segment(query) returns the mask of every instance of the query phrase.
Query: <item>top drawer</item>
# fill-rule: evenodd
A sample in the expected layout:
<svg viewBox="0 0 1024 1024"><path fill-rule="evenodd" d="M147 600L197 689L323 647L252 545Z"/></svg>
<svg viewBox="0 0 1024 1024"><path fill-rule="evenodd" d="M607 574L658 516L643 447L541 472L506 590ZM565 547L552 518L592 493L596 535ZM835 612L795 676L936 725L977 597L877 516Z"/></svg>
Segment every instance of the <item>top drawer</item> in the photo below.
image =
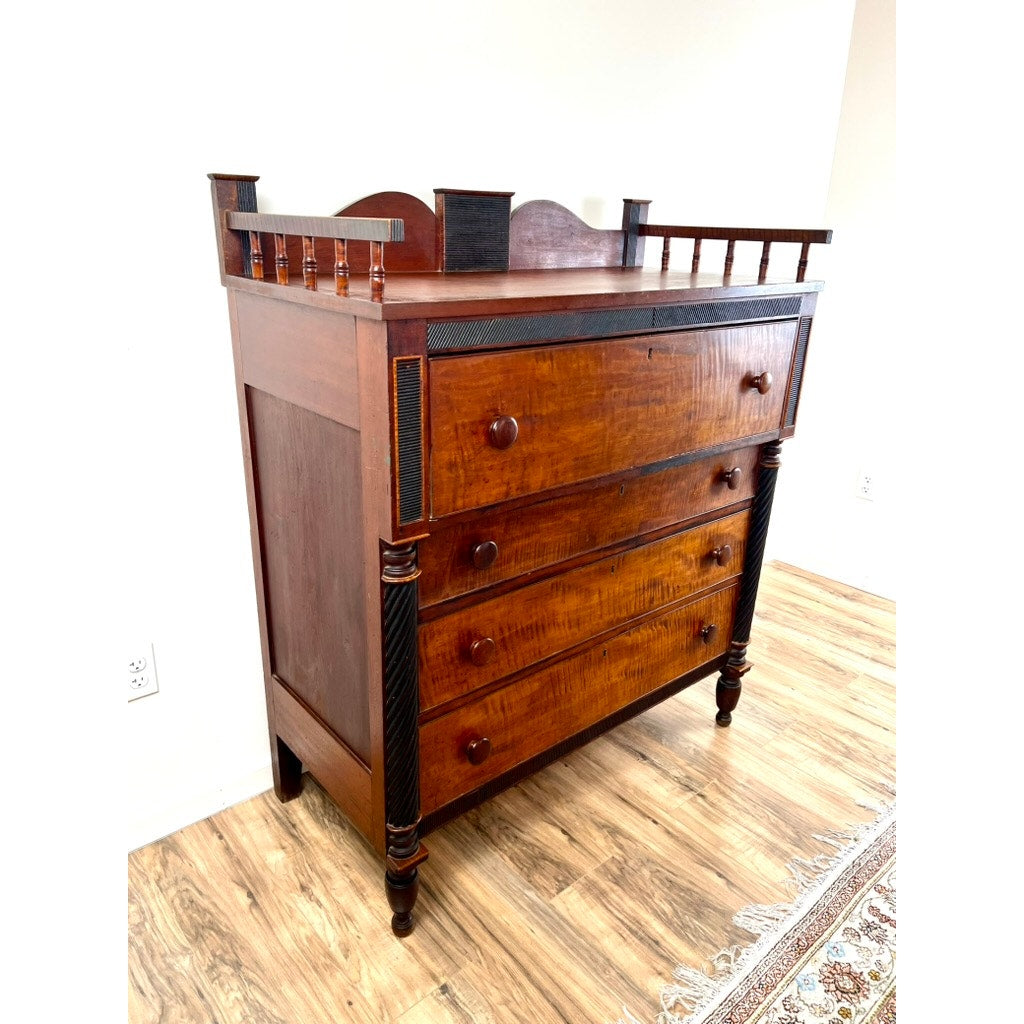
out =
<svg viewBox="0 0 1024 1024"><path fill-rule="evenodd" d="M653 335L434 359L430 367L431 515L435 518L773 431L781 426L798 321L785 321L740 327Z"/></svg>

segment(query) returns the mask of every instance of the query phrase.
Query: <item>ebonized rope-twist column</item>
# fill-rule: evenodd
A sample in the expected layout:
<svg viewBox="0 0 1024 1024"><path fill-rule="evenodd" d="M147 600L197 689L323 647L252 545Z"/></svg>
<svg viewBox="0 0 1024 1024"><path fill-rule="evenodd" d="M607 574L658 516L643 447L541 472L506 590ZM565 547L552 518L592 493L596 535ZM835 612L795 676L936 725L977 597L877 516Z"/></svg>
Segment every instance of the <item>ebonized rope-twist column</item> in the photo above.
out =
<svg viewBox="0 0 1024 1024"><path fill-rule="evenodd" d="M746 659L774 492L780 463L781 441L767 443L761 450L757 488L752 507L746 550L744 570L728 657L716 686L717 722L720 726L728 726L739 700L742 688L742 678L751 667Z"/></svg>
<svg viewBox="0 0 1024 1024"><path fill-rule="evenodd" d="M419 793L417 624L418 584L417 551L415 543L382 547L383 667L384 699L386 871L385 881L387 898L393 912L392 927L396 935L405 936L413 929L412 911L418 894L418 865L427 858L427 851L419 842Z"/></svg>

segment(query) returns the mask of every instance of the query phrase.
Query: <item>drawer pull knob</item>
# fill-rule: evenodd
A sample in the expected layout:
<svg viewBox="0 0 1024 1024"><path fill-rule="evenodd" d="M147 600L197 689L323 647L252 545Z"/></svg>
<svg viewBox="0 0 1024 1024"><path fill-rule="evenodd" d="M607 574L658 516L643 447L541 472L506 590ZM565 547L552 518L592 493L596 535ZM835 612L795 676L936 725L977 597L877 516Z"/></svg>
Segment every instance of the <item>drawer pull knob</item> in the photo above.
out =
<svg viewBox="0 0 1024 1024"><path fill-rule="evenodd" d="M498 545L493 541L490 540L478 543L472 548L471 556L474 567L479 570L485 570L494 564L498 554Z"/></svg>
<svg viewBox="0 0 1024 1024"><path fill-rule="evenodd" d="M502 450L508 449L516 442L519 432L519 426L515 418L511 416L500 416L491 423L488 436L490 444L497 449Z"/></svg>
<svg viewBox="0 0 1024 1024"><path fill-rule="evenodd" d="M712 559L720 566L725 566L729 564L732 558L733 553L731 545L726 544L715 548L712 552Z"/></svg>
<svg viewBox="0 0 1024 1024"><path fill-rule="evenodd" d="M472 643L469 650L470 659L473 664L479 667L486 665L492 660L496 652L496 646L494 640L488 636L477 640Z"/></svg>
<svg viewBox="0 0 1024 1024"><path fill-rule="evenodd" d="M773 383L773 378L771 372L763 372L752 377L749 386L763 395L767 393L771 388Z"/></svg>
<svg viewBox="0 0 1024 1024"><path fill-rule="evenodd" d="M488 737L483 737L472 740L467 744L465 752L467 758L472 765L479 765L486 761L491 752L491 741Z"/></svg>
<svg viewBox="0 0 1024 1024"><path fill-rule="evenodd" d="M737 490L742 480L743 474L741 467L735 467L728 470L724 470L722 474L722 479L730 490Z"/></svg>
<svg viewBox="0 0 1024 1024"><path fill-rule="evenodd" d="M709 645L713 643L718 633L718 626L715 624L708 624L700 629L700 635L704 643Z"/></svg>

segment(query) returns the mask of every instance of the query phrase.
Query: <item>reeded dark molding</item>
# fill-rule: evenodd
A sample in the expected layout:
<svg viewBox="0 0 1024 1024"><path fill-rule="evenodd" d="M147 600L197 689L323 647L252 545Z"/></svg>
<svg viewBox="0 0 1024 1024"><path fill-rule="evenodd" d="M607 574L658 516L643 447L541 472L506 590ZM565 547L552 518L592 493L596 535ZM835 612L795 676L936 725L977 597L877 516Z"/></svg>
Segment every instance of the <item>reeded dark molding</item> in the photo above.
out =
<svg viewBox="0 0 1024 1024"><path fill-rule="evenodd" d="M770 298L627 308L623 309L557 313L427 323L427 352L459 351L479 347L508 347L544 341L588 337L596 337L678 327L696 327L764 319L776 319L798 315L802 304L799 295Z"/></svg>
<svg viewBox="0 0 1024 1024"><path fill-rule="evenodd" d="M427 856L418 839L419 811L418 691L417 636L418 574L416 545L411 543L397 546L382 545L382 642L383 650L386 852L387 867L385 881L388 900L393 910L392 927L397 935L406 935L412 928L412 912L418 889L417 865Z"/></svg>
<svg viewBox="0 0 1024 1024"><path fill-rule="evenodd" d="M422 400L422 359L417 357L399 359L395 361L395 383L396 393L398 504L400 525L423 519L424 506L423 495Z"/></svg>
<svg viewBox="0 0 1024 1024"><path fill-rule="evenodd" d="M762 446L758 482L751 511L742 583L733 630L733 641L749 642L755 605L778 471L780 466L781 442L775 441Z"/></svg>
<svg viewBox="0 0 1024 1024"><path fill-rule="evenodd" d="M780 464L781 442L774 441L762 446L758 482L750 515L745 560L728 659L716 686L717 723L726 727L731 721L731 714L738 703L742 687L741 680L751 666L746 660L746 653L749 642L775 487Z"/></svg>
<svg viewBox="0 0 1024 1024"><path fill-rule="evenodd" d="M509 254L511 193L460 192L453 190L434 190L437 197L437 213L442 222L441 228L443 240L442 267L445 272L472 271L507 271L509 267Z"/></svg>
<svg viewBox="0 0 1024 1024"><path fill-rule="evenodd" d="M788 428L795 425L799 396L812 322L812 317L801 317L799 326L792 378L790 388L785 423Z"/></svg>
<svg viewBox="0 0 1024 1024"><path fill-rule="evenodd" d="M624 206L622 222L624 237L623 267L643 267L645 249L645 238L639 234L639 225L647 223L649 208L651 200L623 199Z"/></svg>
<svg viewBox="0 0 1024 1024"><path fill-rule="evenodd" d="M239 212L254 212L256 207L255 183L259 180L259 176L216 173L210 173L211 188L220 261L220 272L222 276L252 276L251 261L251 245L247 234L228 229L227 223L231 216Z"/></svg>
<svg viewBox="0 0 1024 1024"><path fill-rule="evenodd" d="M240 179L237 183L238 212L254 213L258 211L255 179ZM252 247L248 233L243 232L240 236L242 250L244 275L249 278L253 278L252 261Z"/></svg>

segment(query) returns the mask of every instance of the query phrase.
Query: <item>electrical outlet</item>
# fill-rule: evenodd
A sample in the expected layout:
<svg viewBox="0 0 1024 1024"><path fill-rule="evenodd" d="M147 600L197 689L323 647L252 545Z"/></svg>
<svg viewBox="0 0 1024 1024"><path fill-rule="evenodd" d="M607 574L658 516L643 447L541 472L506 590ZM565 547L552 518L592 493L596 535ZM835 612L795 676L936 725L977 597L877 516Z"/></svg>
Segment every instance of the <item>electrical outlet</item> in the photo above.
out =
<svg viewBox="0 0 1024 1024"><path fill-rule="evenodd" d="M156 673L153 648L152 644L142 644L137 647L128 661L128 681L129 687L128 700L131 701L150 694L158 692L158 683Z"/></svg>
<svg viewBox="0 0 1024 1024"><path fill-rule="evenodd" d="M858 474L855 491L856 496L864 500L874 501L875 483L873 474L868 470L861 470Z"/></svg>

